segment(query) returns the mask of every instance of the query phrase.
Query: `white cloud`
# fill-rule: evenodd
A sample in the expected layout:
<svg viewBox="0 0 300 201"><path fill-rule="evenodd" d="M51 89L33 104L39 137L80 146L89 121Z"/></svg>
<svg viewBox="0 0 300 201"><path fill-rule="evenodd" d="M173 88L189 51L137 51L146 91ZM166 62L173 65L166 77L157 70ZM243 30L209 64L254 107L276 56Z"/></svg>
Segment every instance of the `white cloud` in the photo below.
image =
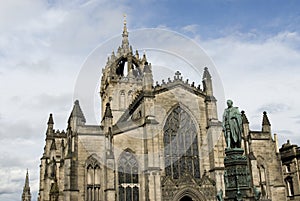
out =
<svg viewBox="0 0 300 201"><path fill-rule="evenodd" d="M36 0L26 1L10 0L12 1L1 2L0 11L0 90L1 94L0 105L1 116L0 121L1 151L0 174L0 200L6 201L11 200L19 200L23 189L26 168L29 168L31 179L31 189L34 196L32 200L36 200L38 186L39 160L43 150L46 125L49 113L54 113L55 128L64 129L70 111L72 107L72 94L76 80L76 77L85 58L97 44L120 32L122 28L123 14L127 8L121 2L101 1L40 1Z"/></svg>
<svg viewBox="0 0 300 201"><path fill-rule="evenodd" d="M300 129L300 126L291 119L291 116L295 116L300 113L300 108L298 103L300 100L300 96L298 92L298 84L300 81L299 72L300 74L300 49L294 45L299 43L299 33L285 31L274 36L264 39L260 38L256 40L252 36L236 35L232 35L222 38L213 39L200 42L208 53L213 59L215 63L223 82L225 91L225 96L234 100L236 105L245 110L251 125L261 124L262 116L262 112L265 110L270 113L269 117L274 132L278 132L280 143L283 143L288 137L294 144L300 144L300 138L297 133ZM289 130L290 133L287 132L279 133L283 130ZM254 126L256 130L258 126Z"/></svg>
<svg viewBox="0 0 300 201"><path fill-rule="evenodd" d="M121 32L123 13L133 13L131 8L119 2L103 1L56 1L40 1L36 0L26 1L12 0L1 2L0 10L0 27L2 31L0 35L0 90L1 94L0 105L1 114L0 119L1 130L0 136L5 136L1 141L0 153L4 153L0 161L0 200L19 200L23 185L26 168L30 170L32 190L35 199L38 188L38 171L39 159L42 153L47 119L50 112L54 113L55 128L64 129L72 104L72 94L76 81L76 77L85 58L98 44ZM259 128L262 117L262 112L258 114L258 109L284 104L289 108L269 115L273 130L278 133L281 142L285 141L284 137L280 135L282 131L294 143L300 144L300 138L295 136L300 129L294 117L300 114L298 90L300 56L299 49L299 33L295 32L284 31L265 40L257 30L247 34L243 34L230 30L235 35L202 41L200 36L195 35L195 40L199 42L213 59L224 84L226 97L234 99L236 105L245 110L252 127ZM168 47L176 53L184 49L186 54L197 56L197 52L190 51L184 46L182 41L171 42L162 36L157 39L162 48ZM179 63L160 61L158 56L153 54L153 65L171 66L177 69L187 64L185 62ZM139 21L138 18L151 18L151 10L143 16L128 15L128 22L129 28ZM180 30L188 33L197 34L197 25L193 24L185 26ZM136 48L151 47L144 39L133 44ZM202 68L206 64L195 62ZM161 25L165 30L169 25ZM173 72L167 76L173 76ZM195 82L201 83L200 79ZM168 59L166 55L162 58Z"/></svg>
<svg viewBox="0 0 300 201"><path fill-rule="evenodd" d="M191 25L187 25L183 27L182 28L181 30L185 33L192 33L193 34L197 33L197 32L199 25L195 24L189 24Z"/></svg>

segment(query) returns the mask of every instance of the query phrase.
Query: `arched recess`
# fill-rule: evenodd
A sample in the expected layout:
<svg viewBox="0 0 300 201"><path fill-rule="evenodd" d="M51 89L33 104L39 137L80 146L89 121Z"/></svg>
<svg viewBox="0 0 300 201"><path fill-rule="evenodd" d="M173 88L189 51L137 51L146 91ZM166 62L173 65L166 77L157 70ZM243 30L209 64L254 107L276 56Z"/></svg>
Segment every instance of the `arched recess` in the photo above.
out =
<svg viewBox="0 0 300 201"><path fill-rule="evenodd" d="M100 191L101 185L101 171L99 159L96 154L91 154L86 161L86 169L85 173L86 177L86 201L100 201L101 199L101 189Z"/></svg>
<svg viewBox="0 0 300 201"><path fill-rule="evenodd" d="M195 189L191 187L186 187L182 189L176 194L175 194L174 198L171 200L176 201L181 201L186 197L191 198L191 200L196 201L206 201L206 199L204 195L202 193Z"/></svg>
<svg viewBox="0 0 300 201"><path fill-rule="evenodd" d="M199 148L198 145L197 125L192 118L190 114L183 109L181 105L176 105L169 114L165 122L163 129L164 156L165 164L165 172L166 176L169 176L174 179L177 179L186 174L190 174L193 178L200 178Z"/></svg>
<svg viewBox="0 0 300 201"><path fill-rule="evenodd" d="M119 93L119 108L121 109L125 109L126 104L125 99L125 91L123 90L122 89Z"/></svg>
<svg viewBox="0 0 300 201"><path fill-rule="evenodd" d="M128 104L128 105L132 103L133 98L133 94L134 94L133 90L129 90L128 93L128 98L127 96Z"/></svg>
<svg viewBox="0 0 300 201"><path fill-rule="evenodd" d="M268 176L268 172L267 165L265 163L265 159L261 156L259 155L255 158L257 158L257 165L258 173L259 185L262 199L269 199L269 193Z"/></svg>
<svg viewBox="0 0 300 201"><path fill-rule="evenodd" d="M291 176L287 176L285 179L287 194L289 196L294 196L294 191L293 178Z"/></svg>
<svg viewBox="0 0 300 201"><path fill-rule="evenodd" d="M116 60L115 65L115 73L119 76L127 76L125 72L130 70L132 71L134 76L137 77L143 76L142 75L142 73L141 68L140 68L138 59L137 59L134 57L130 57L130 59L127 58L128 57L123 57L123 56ZM128 67L128 63L129 59L130 61L131 65L130 69L125 69L125 67Z"/></svg>
<svg viewBox="0 0 300 201"><path fill-rule="evenodd" d="M118 162L118 192L119 200L122 201L139 201L139 167L138 162L134 155L132 150L128 149L125 149L120 155Z"/></svg>

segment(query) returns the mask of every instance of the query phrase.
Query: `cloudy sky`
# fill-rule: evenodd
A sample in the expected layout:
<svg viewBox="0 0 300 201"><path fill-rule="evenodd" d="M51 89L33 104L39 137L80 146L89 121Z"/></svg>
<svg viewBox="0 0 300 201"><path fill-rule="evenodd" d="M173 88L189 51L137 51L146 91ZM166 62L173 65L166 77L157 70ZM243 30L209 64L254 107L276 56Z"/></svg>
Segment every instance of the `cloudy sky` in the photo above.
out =
<svg viewBox="0 0 300 201"><path fill-rule="evenodd" d="M262 111L267 111L272 125L272 132L278 134L280 145L288 139L295 144L300 144L300 96L299 92L300 70L300 2L295 0L212 0L159 1L153 0L130 1L125 0L119 1L50 0L46 1L38 0L11 0L0 3L0 90L1 94L0 105L0 201L20 200L26 169L29 169L33 200L36 200L38 188L39 162L43 150L46 126L49 113L54 113L55 129L65 129L67 120L75 98L74 91L86 60L96 48L106 47L108 41L120 36L122 30L123 14L127 14L128 29L131 33L148 28L171 31L191 40L201 46L215 64L214 68L220 79L225 98L231 98L240 109L246 111L252 130L261 130ZM154 65L161 65L157 53L149 53L148 59ZM105 61L99 56L99 66L104 65ZM181 48L179 42L173 44L174 48ZM112 49L105 50L105 58ZM175 66L174 71L181 68ZM102 68L99 67L99 76ZM137 39L139 45L142 41ZM94 123L88 119L88 123Z"/></svg>

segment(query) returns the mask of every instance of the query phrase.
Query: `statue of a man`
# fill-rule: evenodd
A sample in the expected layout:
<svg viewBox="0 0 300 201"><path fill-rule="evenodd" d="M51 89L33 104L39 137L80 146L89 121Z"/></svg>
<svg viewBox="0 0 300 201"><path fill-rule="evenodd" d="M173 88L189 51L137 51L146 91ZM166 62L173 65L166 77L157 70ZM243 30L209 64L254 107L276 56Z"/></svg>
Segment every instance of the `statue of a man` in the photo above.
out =
<svg viewBox="0 0 300 201"><path fill-rule="evenodd" d="M233 107L233 101L231 100L227 100L227 106L229 107L224 110L223 119L223 127L227 148L241 148L241 144L242 134L243 130L241 113L239 111L237 107Z"/></svg>

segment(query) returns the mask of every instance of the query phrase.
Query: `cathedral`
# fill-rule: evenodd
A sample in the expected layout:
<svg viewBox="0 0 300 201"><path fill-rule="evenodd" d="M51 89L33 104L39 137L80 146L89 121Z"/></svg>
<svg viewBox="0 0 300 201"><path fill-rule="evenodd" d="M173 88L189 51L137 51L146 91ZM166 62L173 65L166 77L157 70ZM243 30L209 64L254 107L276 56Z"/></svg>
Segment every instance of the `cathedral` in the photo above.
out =
<svg viewBox="0 0 300 201"><path fill-rule="evenodd" d="M45 145L43 154L40 160L40 179L38 197L38 201L189 201L215 201L217 193L221 188L225 193L224 174L224 152L226 145L221 121L217 114L217 107L213 89L213 79L209 71L209 67L203 67L202 85L195 86L186 82L180 72L174 70L174 77L160 84L154 84L152 67L145 54L140 56L138 51L134 51L129 42L126 22L124 22L121 45L117 49L116 53L112 53L102 71L100 90L102 119L100 125L87 125L84 113L80 106L80 100L75 101L67 122L66 131L57 131L54 126L54 115L50 114L45 135ZM246 114L242 110L243 135L242 145L248 160L252 186L259 190L261 194L260 200L282 201L287 200L300 200L296 195L299 191L299 183L292 185L291 181L299 179L299 175L286 177L284 167L290 167L288 156L283 167L276 135L271 134L271 125L266 112L262 113L262 129L258 131L250 130ZM30 200L31 197L27 173L24 190L28 193L23 194L22 200ZM286 150L291 145L287 145L280 149ZM286 169L291 172L291 168Z"/></svg>

